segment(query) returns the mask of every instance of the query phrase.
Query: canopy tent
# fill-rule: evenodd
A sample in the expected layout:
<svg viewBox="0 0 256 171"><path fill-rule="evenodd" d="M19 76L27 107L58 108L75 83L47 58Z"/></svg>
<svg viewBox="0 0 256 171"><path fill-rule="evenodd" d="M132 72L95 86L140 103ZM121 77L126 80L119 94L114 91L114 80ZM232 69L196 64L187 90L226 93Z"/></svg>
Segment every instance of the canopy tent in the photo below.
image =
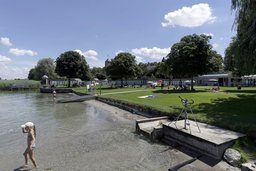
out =
<svg viewBox="0 0 256 171"><path fill-rule="evenodd" d="M187 81L183 81L186 83L191 83L191 80L185 80ZM195 83L195 80L193 80L193 83Z"/></svg>
<svg viewBox="0 0 256 171"><path fill-rule="evenodd" d="M243 78L241 79L256 79L256 75L245 75L241 77Z"/></svg>
<svg viewBox="0 0 256 171"><path fill-rule="evenodd" d="M218 82L218 80L216 79L208 79L208 82Z"/></svg>
<svg viewBox="0 0 256 171"><path fill-rule="evenodd" d="M191 84L191 80L187 80L183 82L187 85L190 85ZM195 83L195 80L193 80L193 83Z"/></svg>

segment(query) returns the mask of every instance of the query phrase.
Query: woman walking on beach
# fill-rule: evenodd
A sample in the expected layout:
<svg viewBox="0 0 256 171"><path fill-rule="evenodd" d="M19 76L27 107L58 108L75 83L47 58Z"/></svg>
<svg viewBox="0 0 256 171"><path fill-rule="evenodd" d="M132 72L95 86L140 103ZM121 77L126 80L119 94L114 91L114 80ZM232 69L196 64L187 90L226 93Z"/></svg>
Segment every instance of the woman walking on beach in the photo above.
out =
<svg viewBox="0 0 256 171"><path fill-rule="evenodd" d="M34 153L36 137L36 131L35 126L32 122L28 122L26 123L25 124L20 127L22 127L22 131L23 133L27 133L27 147L24 153L23 153L25 160L25 165L28 165L28 155L33 164L36 169L37 167L36 162L34 157Z"/></svg>

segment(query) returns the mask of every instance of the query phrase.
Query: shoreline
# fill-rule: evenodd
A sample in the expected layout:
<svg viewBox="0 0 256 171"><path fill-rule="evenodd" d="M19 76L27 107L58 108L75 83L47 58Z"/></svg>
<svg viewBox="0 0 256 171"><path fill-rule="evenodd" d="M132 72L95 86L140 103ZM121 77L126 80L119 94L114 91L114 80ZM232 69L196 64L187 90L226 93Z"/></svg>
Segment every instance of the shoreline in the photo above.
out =
<svg viewBox="0 0 256 171"><path fill-rule="evenodd" d="M9 126L13 122L13 127L18 126L14 131L1 137L0 153L3 157L0 162L1 170L10 170L21 171L20 166L24 165L24 159L22 155L26 146L26 135L22 134L19 128L20 122L23 123L24 118L33 121L37 126L37 147L35 150L35 155L39 169L37 170L65 171L73 170L82 171L86 170L111 171L119 170L144 171L153 170L166 171L171 167L193 158L177 149L161 143L152 143L146 138L135 133L135 120L140 119L144 117L95 100L92 100L80 103L55 103L52 99L52 95L40 94L32 94L29 96L21 94L19 96L2 96L7 106L6 110L11 110L14 103L16 105L21 104L29 108L22 108L20 119L17 119L17 114L13 111L13 117L8 120ZM217 171L232 170L224 161L212 167L198 160L183 167L182 171L199 170ZM56 96L60 99L70 95ZM28 169L33 168L30 162ZM14 97L17 100L13 101ZM13 102L12 104L8 100Z"/></svg>
<svg viewBox="0 0 256 171"><path fill-rule="evenodd" d="M121 115L121 117L125 117L134 120L134 126L135 124L135 119L142 119L147 118L146 116L142 116L137 114L132 113L128 111L121 109L118 107L107 104L104 103L97 100L88 100L90 101L83 102L83 103L92 105L96 107L99 107L109 112L114 113L118 115ZM189 165L182 168L186 170L186 167L200 167L197 169L201 170L205 170L205 169L209 171L214 170L231 170L237 171L235 170L240 170L239 168L233 167L224 161L222 160L214 166L209 166L204 163L201 161L198 160L193 163L189 164L187 164ZM185 157L183 155L187 156L185 155L188 155L176 149L179 153L178 155L181 155L177 158L183 158L180 156L183 156L184 157L183 160L186 160ZM189 151L188 149L181 147L182 151L187 152L185 151ZM162 142L158 142L160 143L152 143L155 144L162 144ZM169 145L165 144L163 144L167 146ZM147 139L146 137L145 139ZM135 130L135 127L134 128Z"/></svg>

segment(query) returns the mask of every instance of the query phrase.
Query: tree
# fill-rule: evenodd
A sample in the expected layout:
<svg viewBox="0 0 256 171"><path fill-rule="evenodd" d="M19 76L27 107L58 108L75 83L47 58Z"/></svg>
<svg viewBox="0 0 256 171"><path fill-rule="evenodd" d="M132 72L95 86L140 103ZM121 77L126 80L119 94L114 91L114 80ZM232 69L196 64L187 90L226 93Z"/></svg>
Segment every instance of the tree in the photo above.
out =
<svg viewBox="0 0 256 171"><path fill-rule="evenodd" d="M92 77L97 78L100 80L102 80L106 79L106 75L105 68L95 67L94 66L91 70Z"/></svg>
<svg viewBox="0 0 256 171"><path fill-rule="evenodd" d="M137 69L135 57L129 53L119 53L115 58L111 60L109 66L106 67L106 71L108 76L112 79L115 80L120 79L121 81L121 87L123 87L123 82L124 78L126 80L129 78L134 78L136 75Z"/></svg>
<svg viewBox="0 0 256 171"><path fill-rule="evenodd" d="M142 78L143 77L148 77L148 78L153 76L155 78L163 78L164 76L162 72L161 71L160 66L161 68L161 63L159 62L149 62L147 63L139 63L138 66L140 68L140 72L141 71L139 76Z"/></svg>
<svg viewBox="0 0 256 171"><path fill-rule="evenodd" d="M223 57L214 50L213 50L211 51L210 52L210 60L208 65L209 71L207 72L211 73L218 72L223 72L224 68L223 64L224 60L223 62Z"/></svg>
<svg viewBox="0 0 256 171"><path fill-rule="evenodd" d="M232 0L232 9L236 11L236 15L234 25L237 30L237 33L235 47L234 49L231 49L231 53L234 54L234 59L237 70L242 74L254 74L256 71L256 31L255 33L256 27L256 19L255 21L256 15L256 1L254 0Z"/></svg>
<svg viewBox="0 0 256 171"><path fill-rule="evenodd" d="M170 65L168 65L170 64L166 62L166 58L163 58L160 64L159 71L161 73L165 76L164 77L169 79L169 84L171 84L171 80L173 76L172 75L172 69Z"/></svg>
<svg viewBox="0 0 256 171"><path fill-rule="evenodd" d="M36 66L30 70L28 75L28 79L35 80L41 80L43 75L47 75L49 78L50 79L54 79L58 77L58 76L55 72L55 67L54 60L50 58L45 58L40 60L39 60Z"/></svg>
<svg viewBox="0 0 256 171"><path fill-rule="evenodd" d="M35 77L35 68L31 68L33 69L30 69L28 76L28 79L31 80L36 80Z"/></svg>
<svg viewBox="0 0 256 171"><path fill-rule="evenodd" d="M246 50L240 51L239 46L240 46L240 42L238 41L237 37L233 37L232 41L226 49L225 52L224 65L225 67L223 68L227 71L232 71L233 74L239 76L247 74L249 75L249 74L253 73L252 68L254 68L249 66L253 65L256 65L252 60L249 55L247 55L248 50ZM242 55L243 57L240 56ZM253 64L250 64L251 63Z"/></svg>
<svg viewBox="0 0 256 171"><path fill-rule="evenodd" d="M174 76L179 77L190 77L191 79L191 90L193 90L193 80L194 76L195 76L206 73L211 71L216 70L216 69L213 63L217 62L214 58L218 59L219 57L216 56L217 53L212 50L212 46L209 44L210 36L193 34L193 35L184 36L180 41L181 42L176 43L171 47L171 51L167 56L166 63L172 68L172 72Z"/></svg>
<svg viewBox="0 0 256 171"><path fill-rule="evenodd" d="M62 53L56 60L56 67L55 71L61 76L64 76L68 78L68 87L70 87L70 79L73 78L78 78L83 79L88 78L88 73L89 67L86 61L84 56L81 55L77 52L73 51L69 51Z"/></svg>
<svg viewBox="0 0 256 171"><path fill-rule="evenodd" d="M236 57L236 53L238 53L236 49L237 45L238 41L237 43L237 38L235 37L234 36L231 42L228 47L227 47L225 51L224 64L224 70L226 71L230 71L235 75L236 75L240 76L241 74L238 69L240 65L236 62L238 61L240 61L235 58Z"/></svg>

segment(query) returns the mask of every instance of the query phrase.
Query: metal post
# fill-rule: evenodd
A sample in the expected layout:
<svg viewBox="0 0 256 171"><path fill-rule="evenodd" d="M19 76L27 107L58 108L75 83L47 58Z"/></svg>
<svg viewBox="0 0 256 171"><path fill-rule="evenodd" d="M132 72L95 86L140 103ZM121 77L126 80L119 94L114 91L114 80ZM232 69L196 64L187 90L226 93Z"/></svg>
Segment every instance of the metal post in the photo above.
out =
<svg viewBox="0 0 256 171"><path fill-rule="evenodd" d="M101 86L102 82L100 80L100 96L101 94Z"/></svg>

